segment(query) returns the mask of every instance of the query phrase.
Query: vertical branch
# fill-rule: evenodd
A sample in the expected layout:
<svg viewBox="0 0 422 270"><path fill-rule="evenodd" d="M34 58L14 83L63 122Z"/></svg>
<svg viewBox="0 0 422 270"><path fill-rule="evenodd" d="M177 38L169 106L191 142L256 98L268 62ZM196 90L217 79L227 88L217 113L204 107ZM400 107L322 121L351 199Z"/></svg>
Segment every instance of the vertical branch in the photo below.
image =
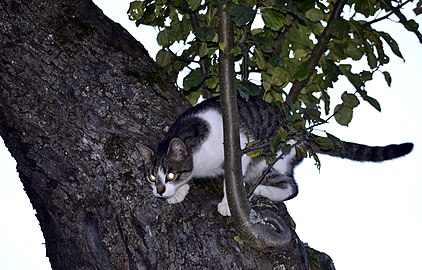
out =
<svg viewBox="0 0 422 270"><path fill-rule="evenodd" d="M289 94L290 98L293 104L297 99L301 90L306 86L311 76L319 62L323 53L326 51L327 47L330 37L330 29L335 20L340 17L340 15L347 1L348 0L336 0L338 1L334 4L333 11L322 34L319 36L318 41L313 50L309 59L308 74L307 78L301 81L295 80Z"/></svg>
<svg viewBox="0 0 422 270"><path fill-rule="evenodd" d="M241 158L242 152L240 146L237 98L235 82L234 59L233 49L234 47L234 40L233 25L229 14L225 12L228 4L224 4L219 7L220 20L218 28L218 34L220 46L220 71L221 103L223 118L224 144L224 151L225 185L229 207L234 220L237 225L243 239L248 242L257 249L262 249L270 247L282 248L286 248L292 239L292 234L286 223L281 219L272 217L271 222L277 229L277 231L268 226L258 215L253 212L246 197L246 193L243 182L241 163Z"/></svg>
<svg viewBox="0 0 422 270"><path fill-rule="evenodd" d="M223 10L228 6L224 5L220 7L220 21L218 29L218 33L220 46L220 73L221 99L221 103L223 118L224 142L225 174L226 188L228 200L232 215L237 220L248 220L248 216L251 208L246 200L246 194L242 178L241 157L242 153L239 138L239 126L236 87L235 82L234 59L233 49L234 45L234 37L233 26L229 14ZM221 50L222 46L225 50Z"/></svg>

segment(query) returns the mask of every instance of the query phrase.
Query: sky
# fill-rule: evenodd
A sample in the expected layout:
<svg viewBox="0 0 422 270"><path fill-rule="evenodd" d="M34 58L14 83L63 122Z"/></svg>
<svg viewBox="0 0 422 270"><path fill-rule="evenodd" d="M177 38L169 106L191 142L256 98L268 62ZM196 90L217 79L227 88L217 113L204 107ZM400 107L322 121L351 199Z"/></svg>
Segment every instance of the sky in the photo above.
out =
<svg viewBox="0 0 422 270"><path fill-rule="evenodd" d="M422 241L422 180L417 168L422 165L422 148L421 107L422 101L421 70L422 54L421 46L415 36L396 23L389 22L377 25L379 29L390 32L398 42L405 61L392 56L389 64L383 68L392 74L392 88L387 86L382 76L376 77L374 81L367 85L368 93L381 103L382 114L363 102L354 112L354 118L349 127L342 127L334 123L320 127L344 140L371 145L385 145L393 143L411 142L415 144L413 152L407 156L396 160L379 163L360 163L320 155L322 166L319 172L311 159L304 161L295 171L295 177L299 185L299 195L285 204L296 223L298 236L313 248L325 252L331 256L338 270L367 269L415 269L419 266L420 248ZM51 269L45 254L44 240L33 210L16 173L16 163L0 140L0 269L15 270L46 270ZM153 59L159 48L155 43L155 29L144 27L137 28L133 22L129 21L126 14L130 1L96 0L95 3L112 19L118 22L145 46ZM335 97L346 91L354 92L352 86L343 80L330 91ZM417 22L422 24L420 17Z"/></svg>

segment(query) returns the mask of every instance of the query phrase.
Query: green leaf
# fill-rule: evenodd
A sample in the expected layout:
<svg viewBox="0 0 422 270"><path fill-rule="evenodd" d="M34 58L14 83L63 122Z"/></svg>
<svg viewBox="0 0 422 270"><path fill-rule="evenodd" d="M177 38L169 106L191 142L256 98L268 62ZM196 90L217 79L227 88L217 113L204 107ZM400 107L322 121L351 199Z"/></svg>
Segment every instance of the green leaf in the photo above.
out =
<svg viewBox="0 0 422 270"><path fill-rule="evenodd" d="M228 10L228 11L232 17L232 21L239 27L246 25L254 19L256 12L253 8L238 4L232 4Z"/></svg>
<svg viewBox="0 0 422 270"><path fill-rule="evenodd" d="M364 70L360 73L361 80L364 82L372 80L372 72L371 72Z"/></svg>
<svg viewBox="0 0 422 270"><path fill-rule="evenodd" d="M315 140L316 143L324 150L328 150L332 148L333 146L333 141L326 137L317 137Z"/></svg>
<svg viewBox="0 0 422 270"><path fill-rule="evenodd" d="M400 51L399 47L397 43L388 33L384 32L379 32L380 36L385 40L393 52L394 54L403 59L404 59Z"/></svg>
<svg viewBox="0 0 422 270"><path fill-rule="evenodd" d="M335 116L334 114L335 119L340 125L347 126L351 121L353 117L353 109L349 107L344 106L341 104L340 104L336 106L334 110L335 112Z"/></svg>
<svg viewBox="0 0 422 270"><path fill-rule="evenodd" d="M303 160L304 158L308 156L308 152L306 150L303 146L296 145L295 147L296 155L296 159L299 161Z"/></svg>
<svg viewBox="0 0 422 270"><path fill-rule="evenodd" d="M350 23L347 21L341 18L337 19L331 24L330 30L330 34L339 40L344 38L347 37L350 31Z"/></svg>
<svg viewBox="0 0 422 270"><path fill-rule="evenodd" d="M415 14L416 15L420 15L422 12L422 0L419 0L418 4L417 2L417 7L413 9L413 10Z"/></svg>
<svg viewBox="0 0 422 270"><path fill-rule="evenodd" d="M358 99L354 94L350 94L346 92L344 92L341 97L341 98L343 101L344 106L351 108L357 107L360 103Z"/></svg>
<svg viewBox="0 0 422 270"><path fill-rule="evenodd" d="M365 52L363 47L358 47L357 44L352 43L345 49L345 53L350 56L353 60L360 60L364 54L364 52Z"/></svg>
<svg viewBox="0 0 422 270"><path fill-rule="evenodd" d="M256 64L257 65L259 69L263 70L267 70L268 66L267 67L267 62L263 53L259 48L256 48L254 51L255 54L254 55L253 59Z"/></svg>
<svg viewBox="0 0 422 270"><path fill-rule="evenodd" d="M260 47L262 50L263 51L267 53L272 53L273 51L274 41L272 37L257 35L253 35L252 38L256 45Z"/></svg>
<svg viewBox="0 0 422 270"><path fill-rule="evenodd" d="M311 155L309 156L312 156L315 161L315 165L316 165L318 170L322 169L321 168L321 162L317 154L317 153L312 152L308 153Z"/></svg>
<svg viewBox="0 0 422 270"><path fill-rule="evenodd" d="M212 76L214 77L209 78L206 80L206 84L207 88L211 89L215 89L218 85L219 84L219 80L216 76Z"/></svg>
<svg viewBox="0 0 422 270"><path fill-rule="evenodd" d="M219 44L219 50L223 52L225 51L226 45L224 42L219 42L218 46Z"/></svg>
<svg viewBox="0 0 422 270"><path fill-rule="evenodd" d="M238 81L237 84L237 88L241 97L248 101L250 96L257 96L261 94L261 88L257 85L249 81Z"/></svg>
<svg viewBox="0 0 422 270"><path fill-rule="evenodd" d="M419 25L414 19L409 19L411 20L406 21L404 24L408 30L414 32L418 31Z"/></svg>
<svg viewBox="0 0 422 270"><path fill-rule="evenodd" d="M371 105L377 110L380 112L381 112L381 107L379 102L375 99L369 96L367 96L363 99L366 101Z"/></svg>
<svg viewBox="0 0 422 270"><path fill-rule="evenodd" d="M311 21L314 22L318 22L324 19L324 15L322 11L320 9L312 8L305 12L305 16Z"/></svg>
<svg viewBox="0 0 422 270"><path fill-rule="evenodd" d="M369 0L356 0L355 5L355 7L356 11L366 16L366 17L373 16L375 13L375 9L373 1Z"/></svg>
<svg viewBox="0 0 422 270"><path fill-rule="evenodd" d="M351 70L352 66L349 64L342 64L338 66L342 74L344 74L352 84L357 90L360 90L362 83L360 76L351 72Z"/></svg>
<svg viewBox="0 0 422 270"><path fill-rule="evenodd" d="M285 143L281 145L281 147L282 153L286 155L290 153L292 148L293 147L289 144Z"/></svg>
<svg viewBox="0 0 422 270"><path fill-rule="evenodd" d="M200 69L198 69L191 71L183 80L183 84L184 90L188 91L192 89L198 88L200 86L204 79L204 75Z"/></svg>
<svg viewBox="0 0 422 270"><path fill-rule="evenodd" d="M189 7L190 10L195 11L197 10L201 3L201 0L187 0Z"/></svg>
<svg viewBox="0 0 422 270"><path fill-rule="evenodd" d="M340 73L340 71L338 67L335 62L332 61L327 59L322 65L323 71L330 83L332 82L336 82Z"/></svg>
<svg viewBox="0 0 422 270"><path fill-rule="evenodd" d="M278 11L271 9L265 8L267 9L262 9L261 14L262 12L262 18L266 26L271 29L277 31L282 29L285 24L285 19L286 19L285 15Z"/></svg>
<svg viewBox="0 0 422 270"><path fill-rule="evenodd" d="M309 69L308 61L302 61L297 67L296 73L294 74L294 78L299 81L302 81L308 78L309 72L308 67Z"/></svg>
<svg viewBox="0 0 422 270"><path fill-rule="evenodd" d="M200 40L204 42L208 42L212 41L216 33L214 29L210 27L197 27L196 31L195 32L196 37Z"/></svg>
<svg viewBox="0 0 422 270"><path fill-rule="evenodd" d="M129 15L129 19L132 20L138 20L143 16L144 12L145 5L144 2L140 1L133 1L132 3L131 1L129 8L127 12Z"/></svg>
<svg viewBox="0 0 422 270"><path fill-rule="evenodd" d="M382 72L384 76L386 82L389 87L391 87L392 79L390 73L386 71L385 71L383 72Z"/></svg>
<svg viewBox="0 0 422 270"><path fill-rule="evenodd" d="M414 10L415 14L418 15L421 13L422 13L422 0L419 0L417 4L415 9Z"/></svg>
<svg viewBox="0 0 422 270"><path fill-rule="evenodd" d="M324 110L326 115L328 115L330 110L330 97L326 91L322 91L321 93L321 95L322 93L321 98L324 102Z"/></svg>
<svg viewBox="0 0 422 270"><path fill-rule="evenodd" d="M202 91L198 90L196 91L192 91L187 94L187 96L185 93L186 98L187 98L191 105L193 105L193 106L197 104L200 96L202 95Z"/></svg>
<svg viewBox="0 0 422 270"><path fill-rule="evenodd" d="M264 147L251 151L247 152L246 155L253 158L256 157L260 156L263 152L265 148ZM254 141L255 142L248 142L245 147L245 150L247 150L251 148L251 147L255 147L260 145L262 143L258 142Z"/></svg>
<svg viewBox="0 0 422 270"><path fill-rule="evenodd" d="M156 56L156 62L162 67L164 67L168 65L172 62L173 56L171 53L165 50L159 50Z"/></svg>
<svg viewBox="0 0 422 270"><path fill-rule="evenodd" d="M286 34L286 39L291 42L293 50L294 49L298 48L302 49L306 48L308 49L312 49L314 45L310 39L309 40L309 36L306 32L306 28L302 27L291 27L287 33Z"/></svg>
<svg viewBox="0 0 422 270"><path fill-rule="evenodd" d="M380 104L376 99L366 95L366 96L361 97L377 110L380 112L381 112L381 108Z"/></svg>
<svg viewBox="0 0 422 270"><path fill-rule="evenodd" d="M277 67L271 67L268 69L268 73L272 75L271 76L270 84L274 86L285 86L289 81L289 77L287 71L286 72L285 68Z"/></svg>
<svg viewBox="0 0 422 270"><path fill-rule="evenodd" d="M206 42L202 42L200 43L199 52L199 57L201 57L201 58L208 54L208 49L207 44Z"/></svg>
<svg viewBox="0 0 422 270"><path fill-rule="evenodd" d="M169 33L168 28L165 28L157 34L157 41L158 45L159 45L166 48L167 47L169 47L171 43L169 36Z"/></svg>
<svg viewBox="0 0 422 270"><path fill-rule="evenodd" d="M371 69L373 69L377 67L377 59L374 53L373 48L369 43L365 41L366 55L368 64Z"/></svg>
<svg viewBox="0 0 422 270"><path fill-rule="evenodd" d="M276 153L281 142L285 142L287 137L287 133L285 129L284 131L284 128L280 128L276 135L274 137L271 143L270 148L270 149L272 153Z"/></svg>

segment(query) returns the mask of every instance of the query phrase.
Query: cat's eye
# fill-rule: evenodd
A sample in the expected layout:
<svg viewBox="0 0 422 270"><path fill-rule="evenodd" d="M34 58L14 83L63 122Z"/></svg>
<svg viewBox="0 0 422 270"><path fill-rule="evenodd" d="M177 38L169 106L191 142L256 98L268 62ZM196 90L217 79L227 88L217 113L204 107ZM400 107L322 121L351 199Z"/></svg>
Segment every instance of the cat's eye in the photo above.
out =
<svg viewBox="0 0 422 270"><path fill-rule="evenodd" d="M168 181L172 181L175 180L176 176L175 174L170 172L170 174L169 172L166 176L166 178Z"/></svg>
<svg viewBox="0 0 422 270"><path fill-rule="evenodd" d="M148 180L152 182L155 182L156 181L156 177L155 176L151 174L151 175L148 176Z"/></svg>

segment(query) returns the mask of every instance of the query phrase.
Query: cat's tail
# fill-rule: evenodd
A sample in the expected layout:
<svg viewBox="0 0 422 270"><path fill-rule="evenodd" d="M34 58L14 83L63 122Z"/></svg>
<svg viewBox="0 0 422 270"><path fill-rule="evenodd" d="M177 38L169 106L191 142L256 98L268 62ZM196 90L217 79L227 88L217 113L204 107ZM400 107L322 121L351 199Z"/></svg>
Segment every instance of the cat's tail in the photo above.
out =
<svg viewBox="0 0 422 270"><path fill-rule="evenodd" d="M326 154L332 156L358 161L363 161L378 162L397 158L408 154L412 151L413 147L413 143L393 144L385 146L371 146L349 142L342 141L338 143L334 143L328 147L317 143L318 136L314 135L312 140L308 145L310 146L311 150L317 153Z"/></svg>

